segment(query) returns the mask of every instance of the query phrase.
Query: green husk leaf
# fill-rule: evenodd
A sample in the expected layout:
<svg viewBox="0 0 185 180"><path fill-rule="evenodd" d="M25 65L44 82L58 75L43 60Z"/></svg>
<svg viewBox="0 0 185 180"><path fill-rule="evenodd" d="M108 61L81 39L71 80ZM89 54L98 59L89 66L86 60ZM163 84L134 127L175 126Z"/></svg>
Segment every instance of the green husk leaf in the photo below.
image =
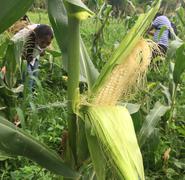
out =
<svg viewBox="0 0 185 180"><path fill-rule="evenodd" d="M87 108L87 116L97 137L98 137L101 142L103 146L104 152L116 168L121 177L121 179L132 180L144 179L144 174L142 158L140 150L137 141L133 125L132 120L127 109L121 106L99 106L93 107L94 106Z"/></svg>
<svg viewBox="0 0 185 180"><path fill-rule="evenodd" d="M104 180L106 175L105 168L106 167L105 158L102 150L100 146L100 144L96 136L92 133L92 129L89 121L85 121L85 127L87 140L90 154L94 167L96 174L98 180Z"/></svg>

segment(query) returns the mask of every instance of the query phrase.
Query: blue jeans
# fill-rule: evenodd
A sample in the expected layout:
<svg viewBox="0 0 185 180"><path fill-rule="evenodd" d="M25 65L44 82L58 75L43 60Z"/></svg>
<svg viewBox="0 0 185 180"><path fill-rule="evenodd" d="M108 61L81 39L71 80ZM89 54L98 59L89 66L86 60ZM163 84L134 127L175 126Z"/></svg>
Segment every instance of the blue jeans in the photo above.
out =
<svg viewBox="0 0 185 180"><path fill-rule="evenodd" d="M29 62L27 65L27 69L28 79L29 77L28 82L28 86L30 91L33 92L35 88L35 82L34 77L37 78L38 76L38 69L39 63L38 59L36 59L34 65L31 65Z"/></svg>

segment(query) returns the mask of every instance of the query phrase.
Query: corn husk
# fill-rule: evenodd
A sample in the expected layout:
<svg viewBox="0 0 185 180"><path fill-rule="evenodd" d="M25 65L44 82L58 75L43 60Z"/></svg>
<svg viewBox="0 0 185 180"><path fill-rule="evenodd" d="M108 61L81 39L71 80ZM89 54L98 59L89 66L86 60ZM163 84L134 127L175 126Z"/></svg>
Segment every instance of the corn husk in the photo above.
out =
<svg viewBox="0 0 185 180"><path fill-rule="evenodd" d="M96 135L100 140L103 146L106 153L115 166L121 179L132 180L144 179L144 174L142 158L140 150L137 141L133 125L132 120L129 113L125 107L119 106L90 106L87 111L87 116L92 125L94 131Z"/></svg>

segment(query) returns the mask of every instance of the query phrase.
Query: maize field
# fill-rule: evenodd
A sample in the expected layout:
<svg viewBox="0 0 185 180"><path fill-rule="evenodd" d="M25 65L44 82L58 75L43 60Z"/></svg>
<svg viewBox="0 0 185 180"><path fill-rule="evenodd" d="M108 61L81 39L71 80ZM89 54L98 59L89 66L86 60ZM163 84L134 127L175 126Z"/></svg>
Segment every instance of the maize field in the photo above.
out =
<svg viewBox="0 0 185 180"><path fill-rule="evenodd" d="M185 123L184 118L185 98L185 35L185 1L168 1L156 0L151 2L142 0L121 1L63 0L18 0L10 1L0 0L0 149L0 176L2 180L16 179L63 180L71 179L76 180L142 180L185 179L185 156L184 151ZM14 41L15 34L34 24L46 24L50 27L53 34L53 39L39 59L38 76L33 75L27 78L25 73L32 62L24 60L24 54L29 53L29 42L41 51L40 42L30 36L25 44L25 40ZM162 11L177 28L171 31L174 38L170 39L166 54L162 51L149 32L157 13ZM166 29L162 27L159 31L158 39L161 38ZM30 79L35 83L34 92L30 91Z"/></svg>

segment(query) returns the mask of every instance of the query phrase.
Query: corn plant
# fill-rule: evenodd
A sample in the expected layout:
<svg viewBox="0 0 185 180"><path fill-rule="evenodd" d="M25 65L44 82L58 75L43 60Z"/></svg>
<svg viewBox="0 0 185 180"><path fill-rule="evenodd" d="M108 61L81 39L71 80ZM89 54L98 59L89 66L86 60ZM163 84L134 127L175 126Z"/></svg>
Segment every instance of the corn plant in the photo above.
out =
<svg viewBox="0 0 185 180"><path fill-rule="evenodd" d="M68 178L78 179L84 176L78 172L84 172L81 168L85 165L85 161L90 158L93 164L94 172L91 179L95 177L100 180L107 179L126 179L131 180L144 179L144 173L142 156L138 144L130 114L126 108L117 104L119 100L126 97L135 84L139 83L143 75L146 71L151 59L151 43L142 38L144 34L158 10L160 5L160 1L155 1L152 8L146 14L142 14L129 32L123 39L120 45L112 55L100 73L95 69L89 57L80 35L80 22L95 14L90 10L79 0L48 0L48 13L55 35L63 56L63 60L68 73L68 137L66 151L63 160L51 150L20 129L19 129L3 118L0 119L0 152L6 156L15 156L19 155L24 156L33 160L42 166L55 173ZM0 32L2 32L25 13L33 1L21 1L21 6L18 5L19 0L11 2L11 6L3 0L0 1L4 6L1 12L8 19L12 21L3 23ZM81 95L79 92L79 83L82 78L88 85L88 89L87 93ZM12 17L9 11L19 6L20 11ZM0 16L0 20L5 17Z"/></svg>

